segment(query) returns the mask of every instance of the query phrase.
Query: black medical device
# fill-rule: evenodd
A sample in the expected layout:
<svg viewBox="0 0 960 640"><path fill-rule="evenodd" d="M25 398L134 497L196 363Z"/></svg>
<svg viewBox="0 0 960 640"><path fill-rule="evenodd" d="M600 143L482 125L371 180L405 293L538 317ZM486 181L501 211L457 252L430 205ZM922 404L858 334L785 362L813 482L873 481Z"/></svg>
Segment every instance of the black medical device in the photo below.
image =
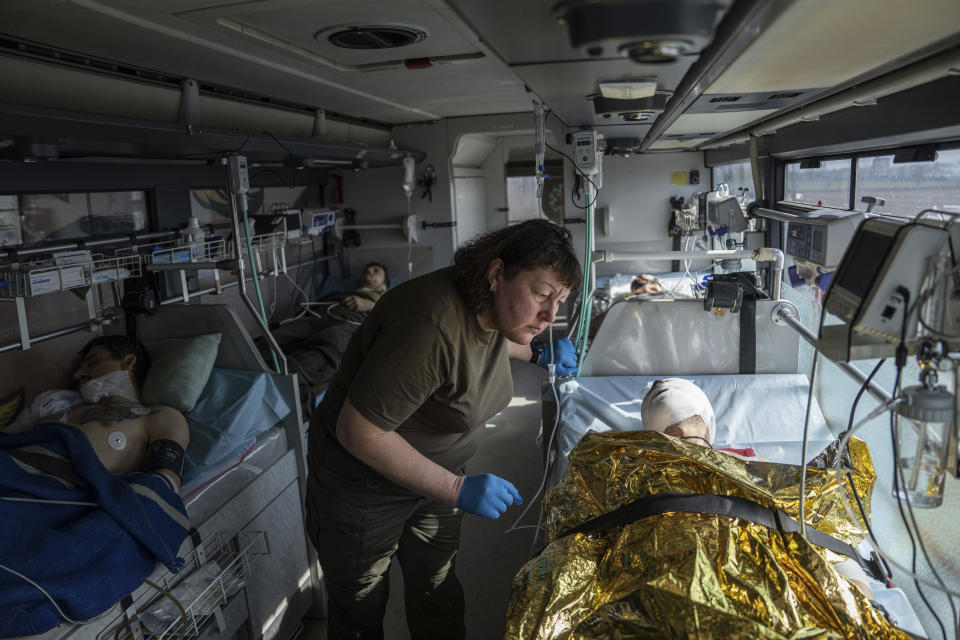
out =
<svg viewBox="0 0 960 640"><path fill-rule="evenodd" d="M733 313L739 313L743 300L743 288L738 282L728 282L711 280L707 282L707 287L704 299L704 310L717 312L729 310Z"/></svg>
<svg viewBox="0 0 960 640"><path fill-rule="evenodd" d="M182 479L185 455L185 451L181 445L175 441L168 439L159 439L151 442L147 449L147 459L143 469L148 473L164 470L170 471L176 474L178 478Z"/></svg>
<svg viewBox="0 0 960 640"><path fill-rule="evenodd" d="M706 284L706 291L704 299L704 310L709 311L728 310L734 313L738 313L743 305L744 300L767 299L766 295L757 284L755 275L748 272L738 272L726 274L718 274L711 277Z"/></svg>

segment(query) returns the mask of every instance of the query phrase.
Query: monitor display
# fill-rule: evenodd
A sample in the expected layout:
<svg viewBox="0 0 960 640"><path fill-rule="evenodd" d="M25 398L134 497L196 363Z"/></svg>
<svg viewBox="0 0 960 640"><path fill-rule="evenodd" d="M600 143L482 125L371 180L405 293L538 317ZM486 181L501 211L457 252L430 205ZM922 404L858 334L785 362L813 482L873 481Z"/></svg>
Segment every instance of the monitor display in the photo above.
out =
<svg viewBox="0 0 960 640"><path fill-rule="evenodd" d="M861 230L854 239L853 245L845 257L834 284L862 298L865 296L873 280L877 275L896 237L865 230Z"/></svg>

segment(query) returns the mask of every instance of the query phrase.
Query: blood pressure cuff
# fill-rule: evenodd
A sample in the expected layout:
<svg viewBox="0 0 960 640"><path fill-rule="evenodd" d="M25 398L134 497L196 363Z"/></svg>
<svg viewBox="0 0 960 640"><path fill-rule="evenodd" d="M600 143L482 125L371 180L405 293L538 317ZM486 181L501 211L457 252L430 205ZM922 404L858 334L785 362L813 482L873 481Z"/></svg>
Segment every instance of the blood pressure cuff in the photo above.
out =
<svg viewBox="0 0 960 640"><path fill-rule="evenodd" d="M175 441L168 439L159 439L150 443L147 450L147 458L144 471L150 473L161 470L169 470L176 474L178 478L182 478L184 465L185 451L181 445Z"/></svg>

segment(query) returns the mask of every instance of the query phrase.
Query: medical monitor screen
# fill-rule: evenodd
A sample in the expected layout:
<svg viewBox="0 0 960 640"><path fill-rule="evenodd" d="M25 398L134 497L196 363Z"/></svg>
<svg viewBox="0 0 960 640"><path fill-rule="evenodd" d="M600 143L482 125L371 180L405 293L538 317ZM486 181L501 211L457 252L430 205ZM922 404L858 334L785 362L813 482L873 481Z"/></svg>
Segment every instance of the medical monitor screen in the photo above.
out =
<svg viewBox="0 0 960 640"><path fill-rule="evenodd" d="M842 269L838 276L837 285L861 298L865 296L871 284L878 273L894 241L894 236L868 231L861 231L855 238L854 243L844 260Z"/></svg>

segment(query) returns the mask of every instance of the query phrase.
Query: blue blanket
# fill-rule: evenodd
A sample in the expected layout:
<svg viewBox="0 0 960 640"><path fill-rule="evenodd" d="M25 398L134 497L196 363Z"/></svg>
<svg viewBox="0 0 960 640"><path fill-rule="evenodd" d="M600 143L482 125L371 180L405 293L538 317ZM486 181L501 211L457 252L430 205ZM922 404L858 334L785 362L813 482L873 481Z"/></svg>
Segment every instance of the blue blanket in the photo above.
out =
<svg viewBox="0 0 960 640"><path fill-rule="evenodd" d="M47 423L20 434L0 434L0 638L41 633L64 621L56 605L70 620L83 621L95 617L132 592L151 574L158 560L174 572L183 567L183 561L176 554L190 527L182 500L159 476L135 472L114 477L99 461L83 432L71 426Z"/></svg>

